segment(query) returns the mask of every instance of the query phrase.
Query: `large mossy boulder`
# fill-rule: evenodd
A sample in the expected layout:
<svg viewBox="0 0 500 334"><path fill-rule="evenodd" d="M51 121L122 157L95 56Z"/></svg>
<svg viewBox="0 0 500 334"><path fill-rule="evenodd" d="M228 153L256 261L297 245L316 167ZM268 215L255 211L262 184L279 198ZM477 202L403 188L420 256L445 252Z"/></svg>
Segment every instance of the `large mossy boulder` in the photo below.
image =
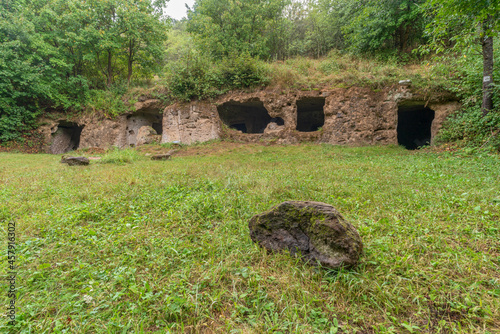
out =
<svg viewBox="0 0 500 334"><path fill-rule="evenodd" d="M291 254L299 255L310 264L316 264L335 269L345 266L350 267L357 264L363 248L361 239L356 229L348 222L341 215L333 206L318 202L287 201L266 212L252 217L249 223L250 235L252 240L269 251L278 251L289 250Z"/></svg>

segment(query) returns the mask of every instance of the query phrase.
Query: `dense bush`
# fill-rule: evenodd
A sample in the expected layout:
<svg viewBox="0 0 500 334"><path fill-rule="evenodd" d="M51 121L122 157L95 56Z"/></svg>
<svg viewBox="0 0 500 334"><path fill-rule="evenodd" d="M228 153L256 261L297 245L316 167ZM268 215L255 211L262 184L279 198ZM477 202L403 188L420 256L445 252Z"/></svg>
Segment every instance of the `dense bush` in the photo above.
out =
<svg viewBox="0 0 500 334"><path fill-rule="evenodd" d="M259 61L246 54L229 56L218 61L212 61L193 51L185 57L167 65L165 72L164 84L175 98L188 101L196 98L200 99L219 95L233 89L240 89L262 85L266 85L269 81L265 66Z"/></svg>
<svg viewBox="0 0 500 334"><path fill-rule="evenodd" d="M479 106L464 108L464 109L448 118L441 131L438 140L440 142L458 142L464 146L472 148L481 148L487 150L492 150L500 152L500 111L491 112L484 117Z"/></svg>
<svg viewBox="0 0 500 334"><path fill-rule="evenodd" d="M124 84L115 84L105 90L101 90L97 89L89 91L88 97L86 103L86 107L88 111L95 112L110 117L115 117L132 109L134 100L128 101L127 98L127 86Z"/></svg>

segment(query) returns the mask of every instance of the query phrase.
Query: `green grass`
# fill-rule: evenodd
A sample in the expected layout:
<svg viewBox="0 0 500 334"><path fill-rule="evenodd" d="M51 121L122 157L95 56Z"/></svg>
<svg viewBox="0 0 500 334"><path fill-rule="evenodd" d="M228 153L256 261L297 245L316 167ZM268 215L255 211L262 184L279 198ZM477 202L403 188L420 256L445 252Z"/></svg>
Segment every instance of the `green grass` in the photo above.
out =
<svg viewBox="0 0 500 334"><path fill-rule="evenodd" d="M136 150L130 148L121 150L122 149L114 148L107 151L101 158L97 163L106 164L120 164L133 163L141 158L139 154Z"/></svg>
<svg viewBox="0 0 500 334"><path fill-rule="evenodd" d="M376 91L396 86L400 80L411 79L413 90L422 93L436 93L441 91L446 87L450 88L450 74L442 70L438 72L435 67L439 64L434 61L427 63L400 64L395 59L382 61L371 58L359 57L332 51L328 56L317 59L305 57L298 57L279 62L262 63L269 75L269 87L274 89L279 88L286 90L310 90L358 87L368 87ZM440 63L443 68L452 68Z"/></svg>
<svg viewBox="0 0 500 334"><path fill-rule="evenodd" d="M154 162L141 155L128 164L104 164L93 161L89 167L70 167L59 163L60 156L10 154L0 153L0 218L2 230L1 249L6 250L6 226L9 221L17 222L18 286L19 291L17 327L11 331L23 333L231 333L495 333L500 331L500 160L498 156L461 157L447 153L411 152L395 147L345 148L326 145L271 146L233 145L221 153L213 154L224 142L194 148L200 155L178 156L169 161ZM286 200L314 200L332 204L359 229L365 247L360 266L351 270L332 271L307 266L287 254L268 254L250 241L247 224L250 217ZM1 307L8 304L6 282L2 278L0 296ZM5 255L0 265L4 276L7 266ZM0 332L9 332L2 317Z"/></svg>

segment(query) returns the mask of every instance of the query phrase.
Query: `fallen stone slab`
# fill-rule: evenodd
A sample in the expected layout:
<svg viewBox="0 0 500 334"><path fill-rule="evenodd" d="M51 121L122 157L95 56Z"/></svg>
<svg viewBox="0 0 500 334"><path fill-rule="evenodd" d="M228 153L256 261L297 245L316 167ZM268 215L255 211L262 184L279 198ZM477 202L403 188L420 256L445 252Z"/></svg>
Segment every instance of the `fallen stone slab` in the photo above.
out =
<svg viewBox="0 0 500 334"><path fill-rule="evenodd" d="M344 266L351 267L357 264L363 249L363 245L359 234L352 224L346 221L342 215L332 206L321 202L299 201L287 201L261 214L255 215L249 222L250 236L252 240L262 247L270 251L278 251L289 250L291 254L301 256L303 260L312 265L319 264L329 268L336 269Z"/></svg>
<svg viewBox="0 0 500 334"><path fill-rule="evenodd" d="M157 154L151 155L151 160L166 160L170 159L172 155L177 151L175 150L171 150L166 153Z"/></svg>
<svg viewBox="0 0 500 334"><path fill-rule="evenodd" d="M61 159L61 163L65 163L69 165L70 166L80 166L89 165L90 161L90 160L84 157L67 157L63 156Z"/></svg>
<svg viewBox="0 0 500 334"><path fill-rule="evenodd" d="M151 160L167 160L171 158L171 154L167 153L168 154L156 154L151 156Z"/></svg>

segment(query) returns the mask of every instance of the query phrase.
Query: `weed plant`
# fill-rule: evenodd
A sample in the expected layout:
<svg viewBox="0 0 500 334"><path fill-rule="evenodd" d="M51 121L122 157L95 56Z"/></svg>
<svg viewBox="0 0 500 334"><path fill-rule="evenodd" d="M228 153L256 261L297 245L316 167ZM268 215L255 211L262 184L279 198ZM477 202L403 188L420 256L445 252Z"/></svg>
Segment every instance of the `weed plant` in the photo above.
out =
<svg viewBox="0 0 500 334"><path fill-rule="evenodd" d="M114 148L108 151L107 151L105 155L100 158L97 163L106 164L121 164L132 163L139 160L143 157L134 149L130 148L121 150L122 149Z"/></svg>

